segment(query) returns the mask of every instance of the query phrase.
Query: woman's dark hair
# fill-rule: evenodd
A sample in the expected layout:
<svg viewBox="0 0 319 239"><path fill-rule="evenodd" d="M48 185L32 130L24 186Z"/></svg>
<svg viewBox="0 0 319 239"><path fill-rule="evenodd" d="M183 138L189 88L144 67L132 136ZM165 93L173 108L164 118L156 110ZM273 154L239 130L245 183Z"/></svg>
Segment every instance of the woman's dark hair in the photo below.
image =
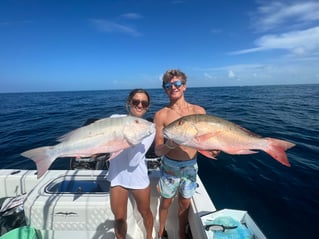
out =
<svg viewBox="0 0 319 239"><path fill-rule="evenodd" d="M135 89L130 92L127 98L126 105L129 106L130 102L137 93L143 93L147 96L149 104L149 106L151 102L150 97L147 91L143 89L139 88L137 89Z"/></svg>

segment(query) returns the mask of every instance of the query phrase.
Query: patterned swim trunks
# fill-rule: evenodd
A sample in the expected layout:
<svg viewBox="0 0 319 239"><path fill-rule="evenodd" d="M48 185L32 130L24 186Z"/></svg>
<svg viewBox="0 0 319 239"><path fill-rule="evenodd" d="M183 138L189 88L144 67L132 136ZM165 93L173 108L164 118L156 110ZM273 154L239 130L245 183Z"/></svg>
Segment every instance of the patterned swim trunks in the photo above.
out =
<svg viewBox="0 0 319 239"><path fill-rule="evenodd" d="M157 186L159 191L164 198L171 198L175 195L178 190L184 198L191 198L195 192L197 187L196 178L198 170L197 160L196 158L191 160L184 161L180 161L172 160L163 155L161 166L161 176Z"/></svg>

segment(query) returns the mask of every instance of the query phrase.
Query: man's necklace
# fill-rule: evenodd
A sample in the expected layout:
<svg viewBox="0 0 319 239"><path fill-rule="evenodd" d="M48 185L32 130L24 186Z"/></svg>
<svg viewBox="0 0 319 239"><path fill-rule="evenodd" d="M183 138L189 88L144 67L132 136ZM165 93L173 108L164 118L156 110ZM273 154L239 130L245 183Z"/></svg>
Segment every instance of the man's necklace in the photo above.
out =
<svg viewBox="0 0 319 239"><path fill-rule="evenodd" d="M183 116L184 116L186 115L183 115L183 109L180 107L178 107L178 111L175 109L171 107L168 107L177 114L182 117ZM186 108L187 109L186 114L187 115L189 112L189 105L190 104L186 103L186 107L182 107L185 109Z"/></svg>

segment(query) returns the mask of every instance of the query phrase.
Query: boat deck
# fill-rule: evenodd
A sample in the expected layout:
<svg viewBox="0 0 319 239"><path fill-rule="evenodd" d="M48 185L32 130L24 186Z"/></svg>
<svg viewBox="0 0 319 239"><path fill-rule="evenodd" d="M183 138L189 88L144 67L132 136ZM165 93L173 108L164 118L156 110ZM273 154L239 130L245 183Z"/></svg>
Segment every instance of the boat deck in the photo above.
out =
<svg viewBox="0 0 319 239"><path fill-rule="evenodd" d="M4 190L0 190L0 197L14 197L22 194L26 195L23 205L27 225L36 229L41 235L40 239L58 239L65 238L88 239L110 239L115 238L113 224L115 220L110 208L109 193L109 184L106 179L107 170L90 170L82 169L80 170L50 170L38 180L34 170L1 170L0 178L0 182ZM204 230L205 220L209 220L215 218L216 209L201 180L198 175L197 180L198 186L194 195L191 200L191 205L189 215L189 228L191 232L190 238L211 238L212 233ZM128 206L128 219L127 217L128 228L127 239L140 239L145 238L145 233L142 218L139 214L134 200L130 194ZM150 170L151 188L151 208L154 218L154 225L153 236L155 239L159 226L159 217L158 212L160 201L160 197L156 186L158 182L160 174L158 169ZM166 225L169 239L178 239L178 220L177 213L178 207L176 198L170 208ZM254 234L256 239L265 239L265 237L254 222L245 211L241 211L242 218L237 218L241 222L247 224Z"/></svg>

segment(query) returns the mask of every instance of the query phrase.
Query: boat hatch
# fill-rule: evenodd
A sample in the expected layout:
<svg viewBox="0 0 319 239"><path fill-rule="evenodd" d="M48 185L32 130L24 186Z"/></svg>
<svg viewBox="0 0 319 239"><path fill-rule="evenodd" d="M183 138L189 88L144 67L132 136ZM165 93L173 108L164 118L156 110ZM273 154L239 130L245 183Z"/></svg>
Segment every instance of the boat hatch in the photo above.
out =
<svg viewBox="0 0 319 239"><path fill-rule="evenodd" d="M50 182L45 188L45 192L51 194L61 193L82 194L110 193L109 192L110 184L106 179L105 177L100 177L82 176L76 175L78 176L66 176L60 177Z"/></svg>

